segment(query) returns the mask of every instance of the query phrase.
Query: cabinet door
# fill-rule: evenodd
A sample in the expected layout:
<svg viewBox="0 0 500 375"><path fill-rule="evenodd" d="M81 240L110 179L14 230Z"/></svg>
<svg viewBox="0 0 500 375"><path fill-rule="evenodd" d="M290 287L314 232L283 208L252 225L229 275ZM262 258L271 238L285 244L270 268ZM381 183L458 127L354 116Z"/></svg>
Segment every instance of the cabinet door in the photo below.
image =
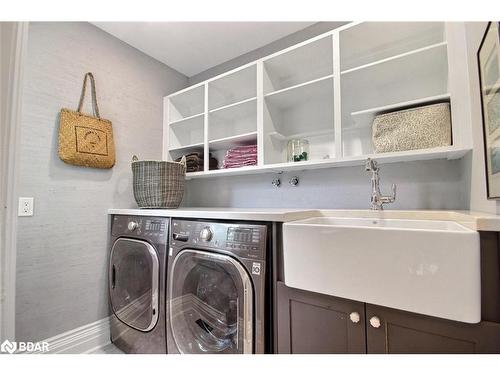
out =
<svg viewBox="0 0 500 375"><path fill-rule="evenodd" d="M367 352L370 353L417 354L421 353L434 354L492 353L500 353L500 323L482 322L478 324L468 324L406 312L388 308L367 304L366 309Z"/></svg>
<svg viewBox="0 0 500 375"><path fill-rule="evenodd" d="M285 353L320 354L329 353L333 354L366 353L364 303L357 302L305 291L287 287L284 283L278 281L277 290L277 349L278 353ZM350 313L357 313L359 317L359 322L352 322Z"/></svg>

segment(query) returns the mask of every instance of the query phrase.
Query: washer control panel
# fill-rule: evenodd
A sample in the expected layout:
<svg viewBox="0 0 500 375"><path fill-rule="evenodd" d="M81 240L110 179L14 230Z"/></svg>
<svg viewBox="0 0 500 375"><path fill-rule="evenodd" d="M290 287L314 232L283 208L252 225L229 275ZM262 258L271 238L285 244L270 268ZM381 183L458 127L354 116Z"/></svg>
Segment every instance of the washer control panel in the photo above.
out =
<svg viewBox="0 0 500 375"><path fill-rule="evenodd" d="M149 239L153 242L158 243L166 243L167 240L168 226L169 219L165 218L149 217L136 216L114 215L112 221L112 234L116 236L123 235L136 236Z"/></svg>
<svg viewBox="0 0 500 375"><path fill-rule="evenodd" d="M265 255L267 231L267 227L263 225L203 222L195 221L172 219L172 225L171 246L176 247L185 247L189 245L196 247L203 247L223 250L245 258L258 259L265 259Z"/></svg>

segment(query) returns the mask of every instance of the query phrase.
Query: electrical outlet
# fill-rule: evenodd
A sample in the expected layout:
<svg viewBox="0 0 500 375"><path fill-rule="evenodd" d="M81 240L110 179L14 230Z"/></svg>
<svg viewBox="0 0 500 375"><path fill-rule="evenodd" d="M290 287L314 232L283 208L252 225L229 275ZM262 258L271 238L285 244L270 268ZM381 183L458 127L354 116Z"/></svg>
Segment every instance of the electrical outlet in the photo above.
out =
<svg viewBox="0 0 500 375"><path fill-rule="evenodd" d="M21 197L19 198L18 211L18 216L33 216L34 197Z"/></svg>

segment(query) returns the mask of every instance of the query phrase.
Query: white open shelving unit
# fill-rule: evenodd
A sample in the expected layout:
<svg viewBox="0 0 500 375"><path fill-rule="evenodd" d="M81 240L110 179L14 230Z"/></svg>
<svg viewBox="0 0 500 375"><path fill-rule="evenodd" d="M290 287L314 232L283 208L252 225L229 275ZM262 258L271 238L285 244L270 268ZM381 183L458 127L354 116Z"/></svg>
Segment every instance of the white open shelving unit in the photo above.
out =
<svg viewBox="0 0 500 375"><path fill-rule="evenodd" d="M464 76L453 74L465 60L465 49L459 45L460 33L464 32L463 24L436 22L367 22L350 24L321 35L168 96L164 99L164 160L174 160L185 154L196 152L204 155L204 171L188 173L187 178L346 166L361 165L368 156L384 162L461 158L471 149L471 125L454 106L454 102L463 103L462 91ZM439 148L374 154L372 139L372 123L377 114L439 102L451 102L453 145ZM237 145L258 144L258 165L249 167L209 170L209 156L217 158L220 169L226 152ZM309 143L309 159L302 162L287 162L287 141L299 138L307 139Z"/></svg>

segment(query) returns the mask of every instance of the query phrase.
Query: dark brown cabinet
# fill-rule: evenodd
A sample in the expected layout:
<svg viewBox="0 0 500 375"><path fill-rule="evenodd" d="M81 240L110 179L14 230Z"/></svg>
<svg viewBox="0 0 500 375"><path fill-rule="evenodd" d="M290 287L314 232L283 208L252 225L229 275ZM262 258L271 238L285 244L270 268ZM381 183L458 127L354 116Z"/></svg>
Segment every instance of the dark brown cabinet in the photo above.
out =
<svg viewBox="0 0 500 375"><path fill-rule="evenodd" d="M417 354L461 354L484 353L500 353L500 323L482 322L478 324L469 324L451 321L373 305L366 304L366 321L367 353ZM376 323L380 322L378 327L372 326L370 318Z"/></svg>
<svg viewBox="0 0 500 375"><path fill-rule="evenodd" d="M277 315L277 339L278 353L297 354L317 354L366 353L364 304L362 303L323 295L286 287L284 283L278 281L277 290Z"/></svg>
<svg viewBox="0 0 500 375"><path fill-rule="evenodd" d="M457 353L500 353L500 323L482 321L478 324L466 324L369 304L319 294L287 287L284 283L277 282L277 353L326 353L335 354L358 353Z"/></svg>

